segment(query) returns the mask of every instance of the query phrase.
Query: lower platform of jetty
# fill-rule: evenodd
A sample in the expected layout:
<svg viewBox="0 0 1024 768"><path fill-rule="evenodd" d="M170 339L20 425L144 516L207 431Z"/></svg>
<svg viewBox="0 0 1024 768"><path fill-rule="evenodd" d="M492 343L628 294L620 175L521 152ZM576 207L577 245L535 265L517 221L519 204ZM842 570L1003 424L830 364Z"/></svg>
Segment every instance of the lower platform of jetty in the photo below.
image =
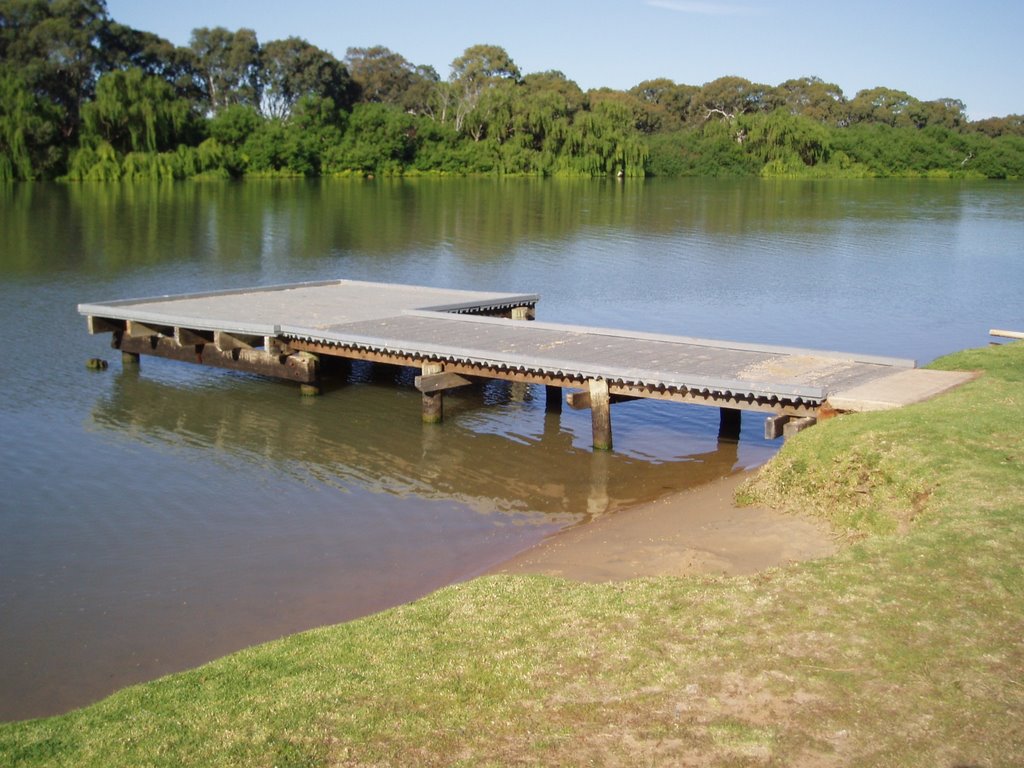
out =
<svg viewBox="0 0 1024 768"><path fill-rule="evenodd" d="M743 410L765 414L765 438L785 437L838 413L894 408L927 399L969 380L972 374L919 369L912 360L541 322L535 320L538 295L457 290L341 279L330 281L80 304L91 334L110 333L125 365L139 364L140 356L149 355L294 381L308 394L319 393L325 357L417 368L415 385L422 394L422 420L442 421L444 392L482 380L495 379L545 386L547 410L560 410L563 404L591 411L594 449L612 449L611 405L631 400L655 399L720 408L720 436L738 438Z"/></svg>

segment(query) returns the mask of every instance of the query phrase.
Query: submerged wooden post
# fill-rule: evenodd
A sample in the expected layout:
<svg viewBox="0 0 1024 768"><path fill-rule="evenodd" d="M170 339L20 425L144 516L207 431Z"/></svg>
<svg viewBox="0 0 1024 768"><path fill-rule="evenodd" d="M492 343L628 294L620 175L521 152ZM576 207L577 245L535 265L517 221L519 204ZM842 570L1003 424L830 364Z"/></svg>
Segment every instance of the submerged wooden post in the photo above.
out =
<svg viewBox="0 0 1024 768"><path fill-rule="evenodd" d="M587 512L592 518L605 514L608 510L610 503L608 488L610 470L609 465L610 455L606 451L592 453L590 467L591 472L587 500Z"/></svg>
<svg viewBox="0 0 1024 768"><path fill-rule="evenodd" d="M321 395L320 372L320 359L318 355L307 352L300 352L297 356L309 362L314 372L314 380L311 382L306 382L300 383L300 394L305 397L315 397Z"/></svg>
<svg viewBox="0 0 1024 768"><path fill-rule="evenodd" d="M738 409L722 407L720 410L719 440L729 440L738 441L740 437L741 427L741 416L742 412Z"/></svg>
<svg viewBox="0 0 1024 768"><path fill-rule="evenodd" d="M121 350L122 367L138 368L140 364L140 354L136 352L124 351L123 346L126 333L123 328L119 329L115 328L112 332L111 343L111 348ZM107 328L102 326L98 331L95 318L89 317L89 329L90 333L96 333Z"/></svg>
<svg viewBox="0 0 1024 768"><path fill-rule="evenodd" d="M613 446L612 433L610 399L608 384L605 379L593 379L588 382L592 423L593 445L594 450L611 450Z"/></svg>
<svg viewBox="0 0 1024 768"><path fill-rule="evenodd" d="M422 422L428 424L441 423L443 419L443 388L436 391L422 393ZM434 362L427 362L422 365L422 376L426 377L442 373L444 365Z"/></svg>

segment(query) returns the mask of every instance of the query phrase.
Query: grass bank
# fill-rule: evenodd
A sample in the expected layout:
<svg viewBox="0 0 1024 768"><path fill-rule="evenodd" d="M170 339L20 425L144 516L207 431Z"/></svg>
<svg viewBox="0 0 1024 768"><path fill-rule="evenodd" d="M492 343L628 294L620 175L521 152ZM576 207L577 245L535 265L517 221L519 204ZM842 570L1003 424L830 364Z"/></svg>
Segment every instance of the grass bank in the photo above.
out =
<svg viewBox="0 0 1024 768"><path fill-rule="evenodd" d="M542 577L489 577L447 588L424 599L353 623L303 633L120 693L66 716L0 726L0 764L7 766L633 765L1000 766L1024 762L1024 343L961 353L937 362L940 367L985 370L978 380L941 398L900 411L839 418L800 434L743 490L746 498L827 516L851 543L836 557L741 578L648 579L610 585L586 585Z"/></svg>

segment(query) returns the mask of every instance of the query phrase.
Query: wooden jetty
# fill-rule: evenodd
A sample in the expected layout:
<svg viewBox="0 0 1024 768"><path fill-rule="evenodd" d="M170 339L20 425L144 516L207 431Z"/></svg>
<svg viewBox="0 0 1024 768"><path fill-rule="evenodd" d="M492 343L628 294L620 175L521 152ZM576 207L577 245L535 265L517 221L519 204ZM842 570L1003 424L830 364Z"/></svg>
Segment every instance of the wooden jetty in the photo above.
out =
<svg viewBox="0 0 1024 768"><path fill-rule="evenodd" d="M611 404L630 400L653 399L720 407L722 436L738 437L742 410L766 413L765 434L768 439L791 434L835 413L892 408L928 398L970 379L970 374L919 370L911 360L537 322L534 318L538 295L478 292L343 280L216 292L81 304L77 310L87 318L90 333L112 333L112 347L121 350L125 364L137 364L142 354L233 369L298 382L306 393L319 392L321 361L325 356L419 368L416 385L423 396L423 421L442 421L444 392L481 379L498 379L546 386L548 410L560 410L565 389L570 407L591 409L594 448L612 448Z"/></svg>

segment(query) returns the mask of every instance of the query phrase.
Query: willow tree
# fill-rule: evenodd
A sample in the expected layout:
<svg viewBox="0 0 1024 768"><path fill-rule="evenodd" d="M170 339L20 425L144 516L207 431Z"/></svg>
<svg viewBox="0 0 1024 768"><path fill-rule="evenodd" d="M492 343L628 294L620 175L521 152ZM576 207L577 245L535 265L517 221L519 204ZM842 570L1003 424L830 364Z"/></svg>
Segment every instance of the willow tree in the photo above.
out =
<svg viewBox="0 0 1024 768"><path fill-rule="evenodd" d="M189 143L195 138L196 118L188 101L178 97L173 86L160 78L147 75L140 69L134 68L106 73L99 79L94 100L82 107L83 126L82 143L106 142L119 152L156 152L175 148L178 143Z"/></svg>
<svg viewBox="0 0 1024 768"><path fill-rule="evenodd" d="M591 109L578 113L568 131L559 164L559 172L593 176L612 175L641 177L645 175L645 165L648 154L647 145L634 126L632 112L621 104L610 102L600 102Z"/></svg>
<svg viewBox="0 0 1024 768"><path fill-rule="evenodd" d="M779 168L795 169L801 166L810 167L827 161L831 148L829 132L822 124L808 117L792 114L783 107L767 115L760 114L742 118L740 122L745 131L744 149L764 164L772 163Z"/></svg>
<svg viewBox="0 0 1024 768"><path fill-rule="evenodd" d="M59 151L55 143L60 112L58 107L43 96L33 93L21 77L5 67L0 67L0 180L30 180L44 174L52 168L58 159Z"/></svg>

